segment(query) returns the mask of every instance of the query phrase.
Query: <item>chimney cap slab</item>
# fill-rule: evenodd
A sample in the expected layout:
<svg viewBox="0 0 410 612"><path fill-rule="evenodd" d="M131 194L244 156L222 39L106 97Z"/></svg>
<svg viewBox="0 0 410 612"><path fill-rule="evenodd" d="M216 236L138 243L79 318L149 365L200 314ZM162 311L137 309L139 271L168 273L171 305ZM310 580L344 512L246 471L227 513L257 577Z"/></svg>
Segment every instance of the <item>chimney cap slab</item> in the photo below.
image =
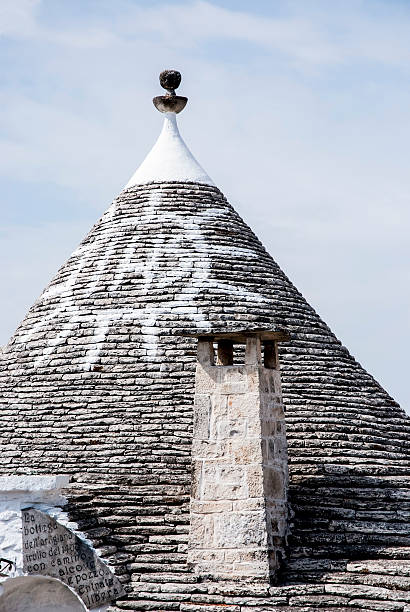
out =
<svg viewBox="0 0 410 612"><path fill-rule="evenodd" d="M262 329L256 329L252 330L241 330L228 332L202 333L191 334L193 333L180 334L183 336L197 338L201 340L216 341L223 340L227 340L231 341L235 344L245 344L247 339L251 337L258 337L262 342L273 341L289 341L291 338L290 333L283 329L276 330L274 331Z"/></svg>

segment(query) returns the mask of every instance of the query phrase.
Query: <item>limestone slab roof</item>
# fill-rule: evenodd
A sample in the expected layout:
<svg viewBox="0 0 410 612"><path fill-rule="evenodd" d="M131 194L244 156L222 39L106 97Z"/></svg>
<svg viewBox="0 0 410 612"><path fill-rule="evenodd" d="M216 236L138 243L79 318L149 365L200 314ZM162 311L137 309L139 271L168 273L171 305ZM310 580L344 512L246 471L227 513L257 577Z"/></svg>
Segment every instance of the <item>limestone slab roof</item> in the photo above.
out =
<svg viewBox="0 0 410 612"><path fill-rule="evenodd" d="M30 310L0 357L2 473L72 473L72 513L90 533L99 528L97 539L121 573L132 573L136 585L142 576L184 574L190 476L190 449L196 340L188 335L224 333L247 329L288 329L292 339L280 345L284 401L287 413L292 519L289 557L282 584L339 584L339 591L329 591L341 609L355 598L356 572L349 568L356 559L367 565L366 576L379 574L373 560L390 565L392 576L401 576L403 560L410 560L409 418L383 388L358 364L287 277L216 186L203 180L132 180L87 235ZM388 594L374 595L375 600L410 601L399 584L383 582ZM291 602L283 588L275 594L291 607Z"/></svg>

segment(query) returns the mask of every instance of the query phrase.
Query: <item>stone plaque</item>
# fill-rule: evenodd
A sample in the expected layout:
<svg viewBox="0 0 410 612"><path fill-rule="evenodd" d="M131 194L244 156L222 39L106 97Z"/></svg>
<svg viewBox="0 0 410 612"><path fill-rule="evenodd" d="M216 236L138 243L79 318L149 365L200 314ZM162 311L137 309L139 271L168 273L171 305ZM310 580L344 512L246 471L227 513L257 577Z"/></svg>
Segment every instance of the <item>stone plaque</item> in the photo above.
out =
<svg viewBox="0 0 410 612"><path fill-rule="evenodd" d="M112 601L124 595L123 587L118 579L107 566L95 553L89 545L69 529L59 523L55 519L41 511L31 508L22 510L23 532L22 530L24 571L30 575L41 575L57 578L74 590L89 609L95 608Z"/></svg>

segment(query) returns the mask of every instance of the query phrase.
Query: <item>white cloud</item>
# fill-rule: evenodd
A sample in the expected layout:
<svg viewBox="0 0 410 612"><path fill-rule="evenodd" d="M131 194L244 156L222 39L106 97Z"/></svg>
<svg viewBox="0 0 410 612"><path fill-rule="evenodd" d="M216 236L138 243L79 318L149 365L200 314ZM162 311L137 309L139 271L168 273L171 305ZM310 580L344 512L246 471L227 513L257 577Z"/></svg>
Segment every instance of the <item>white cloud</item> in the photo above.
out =
<svg viewBox="0 0 410 612"><path fill-rule="evenodd" d="M2 0L0 4L0 36L5 35L19 38L34 35L37 29L35 14L36 7L40 6L41 0Z"/></svg>
<svg viewBox="0 0 410 612"><path fill-rule="evenodd" d="M160 33L161 39L174 46L195 47L204 39L236 39L283 52L305 62L321 62L334 61L339 59L337 50L333 45L328 43L308 20L292 17L272 19L252 15L244 12L228 10L204 1L200 0L187 5L169 5L134 9L136 20L144 29ZM133 23L127 20L129 33Z"/></svg>

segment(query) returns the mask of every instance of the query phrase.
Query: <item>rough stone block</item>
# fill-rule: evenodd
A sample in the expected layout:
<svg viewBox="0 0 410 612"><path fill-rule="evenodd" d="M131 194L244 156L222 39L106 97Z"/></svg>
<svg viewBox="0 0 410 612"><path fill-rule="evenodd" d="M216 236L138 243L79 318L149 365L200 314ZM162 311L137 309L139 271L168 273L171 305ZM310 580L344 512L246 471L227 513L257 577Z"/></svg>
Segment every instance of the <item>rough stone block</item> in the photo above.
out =
<svg viewBox="0 0 410 612"><path fill-rule="evenodd" d="M229 440L229 453L235 464L243 464L247 465L255 463L262 464L262 457L261 440L257 438L251 439L242 438L242 439Z"/></svg>
<svg viewBox="0 0 410 612"><path fill-rule="evenodd" d="M249 337L246 342L245 357L245 365L261 365L261 343L260 338L256 337Z"/></svg>
<svg viewBox="0 0 410 612"><path fill-rule="evenodd" d="M205 368L200 364L198 364L196 370L196 378L195 391L199 394L211 392L215 390L217 382L210 374L209 368Z"/></svg>
<svg viewBox="0 0 410 612"><path fill-rule="evenodd" d="M210 419L211 403L211 399L209 395L204 393L202 394L197 393L195 396L195 400L194 421L193 426L195 433L195 437L198 438L207 439L209 436Z"/></svg>
<svg viewBox="0 0 410 612"><path fill-rule="evenodd" d="M255 392L242 394L235 394L229 395L227 401L227 409L226 413L231 417L238 417L258 419L260 401L259 394Z"/></svg>
<svg viewBox="0 0 410 612"><path fill-rule="evenodd" d="M213 501L209 502L203 501L199 501L191 500L191 513L206 514L210 514L222 512L231 512L233 508L233 503L239 503L241 502L223 501Z"/></svg>
<svg viewBox="0 0 410 612"><path fill-rule="evenodd" d="M247 419L240 417L235 418L233 417L230 418L226 416L219 416L212 420L211 431L211 438L216 440L229 439L234 437L239 438L245 438L247 433L247 426L248 422Z"/></svg>
<svg viewBox="0 0 410 612"><path fill-rule="evenodd" d="M197 347L197 359L199 364L202 364L206 367L208 367L214 363L214 354L213 343L209 341L203 341L199 340Z"/></svg>
<svg viewBox="0 0 410 612"><path fill-rule="evenodd" d="M265 512L262 510L257 512L226 513L222 513L215 516L214 530L215 542L216 547L223 548L235 548L240 550L244 547L254 547L267 546L266 523Z"/></svg>
<svg viewBox="0 0 410 612"><path fill-rule="evenodd" d="M244 468L239 466L222 464L218 465L214 463L207 462L204 466L203 472L202 495L202 500L231 500L245 498L247 494Z"/></svg>
<svg viewBox="0 0 410 612"><path fill-rule="evenodd" d="M200 548L205 549L212 548L214 544L214 519L213 515L207 514L191 514L190 521L190 537L192 545L191 546L190 551L200 549Z"/></svg>
<svg viewBox="0 0 410 612"><path fill-rule="evenodd" d="M264 469L264 485L265 495L267 498L280 499L284 499L285 485L285 478L283 472L275 468L268 467Z"/></svg>
<svg viewBox="0 0 410 612"><path fill-rule="evenodd" d="M247 489L248 497L253 498L264 498L264 484L263 471L260 465L251 465L246 467L246 477Z"/></svg>

